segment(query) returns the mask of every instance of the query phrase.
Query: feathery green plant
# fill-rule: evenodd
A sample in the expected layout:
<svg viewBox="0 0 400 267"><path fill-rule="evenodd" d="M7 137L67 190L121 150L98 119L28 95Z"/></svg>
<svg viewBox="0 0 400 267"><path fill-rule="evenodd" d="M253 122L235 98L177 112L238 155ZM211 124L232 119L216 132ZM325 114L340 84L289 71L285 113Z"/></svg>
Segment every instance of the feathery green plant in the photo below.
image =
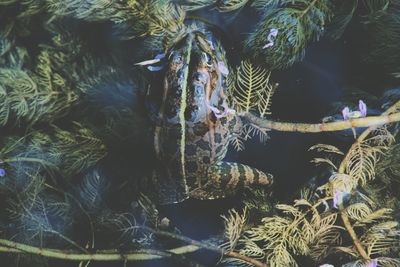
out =
<svg viewBox="0 0 400 267"><path fill-rule="evenodd" d="M306 47L308 43L318 40L323 34L326 26L332 16L331 2L327 0L315 0L311 1L305 0L285 0L279 2L279 6L272 8L265 8L262 20L257 26L255 31L249 35L246 45L248 50L254 58L262 58L263 63L272 69L279 69L288 67L304 57ZM277 31L276 37L270 36L271 31Z"/></svg>
<svg viewBox="0 0 400 267"><path fill-rule="evenodd" d="M183 9L187 11L192 11L200 9L206 7L211 6L215 4L217 0L182 0L178 2Z"/></svg>
<svg viewBox="0 0 400 267"><path fill-rule="evenodd" d="M162 36L167 37L171 34L177 33L182 26L185 15L183 9L168 0L147 0L109 1L89 1L82 5L82 1L72 0L65 1L57 0L48 0L48 9L57 17L70 16L89 21L111 21L115 23L115 27L125 34L124 38L129 38L149 36Z"/></svg>
<svg viewBox="0 0 400 267"><path fill-rule="evenodd" d="M276 216L263 218L260 224L251 228L246 231L239 241L240 253L260 260L268 264L268 266L298 266L295 257L299 255L306 255L318 260L326 255L329 250L330 246L338 242L340 238L339 227L334 225L338 214L330 212L320 212L318 208L323 203L322 199L314 204L305 199L295 200L294 205L279 204L275 206L279 212ZM231 219L230 224L235 223ZM242 262L243 266L247 266Z"/></svg>
<svg viewBox="0 0 400 267"><path fill-rule="evenodd" d="M11 137L6 139L5 143L0 152L1 157L3 161L10 165L12 169L9 173L11 178L14 171L25 172L27 167L30 169L34 166L33 170L39 167L49 170L58 171L68 178L92 166L106 155L106 148L99 139L95 137L91 131L76 123L72 132L67 131L54 126L48 131L34 131L22 138L18 137Z"/></svg>
<svg viewBox="0 0 400 267"><path fill-rule="evenodd" d="M237 68L236 74L229 82L230 86L228 93L228 98L233 108L240 114L246 113L252 111L257 111L262 119L266 115L270 115L270 109L272 101L272 97L278 85L279 84L271 84L270 79L270 75L271 73L259 66L254 66L250 61L246 60L241 62L241 66ZM236 150L240 151L244 149L244 142L254 136L258 136L261 142L265 143L269 137L267 134L267 129L258 127L257 125L249 123L243 126L240 133L235 136L231 141L231 143Z"/></svg>
<svg viewBox="0 0 400 267"><path fill-rule="evenodd" d="M321 264L330 260L330 255L340 255L340 259L350 262L345 266L364 266L368 263L376 262L385 266L399 266L399 261L396 257L400 240L400 229L393 217L392 210L375 202L382 202L382 198L378 195L376 199L371 199L361 193L359 188L368 188L367 184L376 177L377 163L385 151L391 148L395 149L396 145L392 146L394 138L386 128L371 129L356 140L346 154L339 149L331 145L315 145L310 149L325 153L327 158L317 158L312 161L318 164L325 164L334 170L328 182L317 189L319 196L308 193L303 198L294 201L293 205L283 204L276 205L276 215L264 217L259 224L245 231L240 238L237 237L238 229L247 229L241 221L231 214L226 229L229 233L230 242L244 255L260 260L271 266L298 266L299 255L309 257L317 264ZM342 239L342 230L346 230L351 237L350 244L348 239ZM249 266L246 262L234 259L236 266ZM342 218L343 225L339 222L338 217ZM322 191L326 196L320 197Z"/></svg>
<svg viewBox="0 0 400 267"><path fill-rule="evenodd" d="M231 83L231 87L229 91L229 97L230 101L237 112L249 112L253 110L257 110L262 118L266 115L270 114L269 112L272 101L272 97L276 89L277 85L271 84L270 79L270 75L271 73L259 66L254 66L250 61L246 60L247 61L242 61L240 67L237 69L235 77Z"/></svg>
<svg viewBox="0 0 400 267"><path fill-rule="evenodd" d="M363 59L368 63L380 64L388 74L392 74L397 75L400 71L398 67L398 60L399 50L397 45L394 45L400 41L400 18L399 14L400 10L400 1L396 0L392 1L375 1L378 2L384 2L376 8L375 6L371 5L370 11L364 19L365 27L370 37L369 43L367 51L368 53Z"/></svg>
<svg viewBox="0 0 400 267"><path fill-rule="evenodd" d="M229 12L237 10L242 8L250 1L248 0L219 0L217 4L218 9L222 12Z"/></svg>
<svg viewBox="0 0 400 267"><path fill-rule="evenodd" d="M177 3L181 4L184 9L188 11L192 11L210 6L215 7L220 11L223 12L229 12L237 10L242 8L250 1L248 0L183 0Z"/></svg>

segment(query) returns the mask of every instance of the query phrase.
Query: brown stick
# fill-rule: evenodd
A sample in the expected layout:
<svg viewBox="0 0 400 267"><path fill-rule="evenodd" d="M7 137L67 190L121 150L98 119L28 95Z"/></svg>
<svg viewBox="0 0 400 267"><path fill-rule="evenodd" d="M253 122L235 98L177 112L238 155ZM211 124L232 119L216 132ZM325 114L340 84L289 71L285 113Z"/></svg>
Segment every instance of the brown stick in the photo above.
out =
<svg viewBox="0 0 400 267"><path fill-rule="evenodd" d="M294 132L312 133L327 132L344 130L359 127L367 127L381 125L395 122L400 121L400 112L391 114L379 116L368 116L370 117L352 119L328 123L319 123L315 124L305 123L300 123L278 122L260 118L257 116L250 113L247 113L242 116L246 119L251 123L263 128L279 131Z"/></svg>
<svg viewBox="0 0 400 267"><path fill-rule="evenodd" d="M200 248L206 249L218 253L227 257L231 257L239 259L259 267L268 267L267 265L257 260L238 253L233 251L226 251L218 246L193 240L187 237L164 231L159 231L146 227L140 227L155 234L168 237L188 243L193 245L181 248L173 249L166 251L151 250L149 249L126 253L120 253L113 251L98 251L95 253L78 253L73 251L42 248L32 246L11 241L10 240L0 239L0 252L17 253L29 253L47 257L73 261L135 261L157 259L165 257L173 257L182 254L194 252Z"/></svg>

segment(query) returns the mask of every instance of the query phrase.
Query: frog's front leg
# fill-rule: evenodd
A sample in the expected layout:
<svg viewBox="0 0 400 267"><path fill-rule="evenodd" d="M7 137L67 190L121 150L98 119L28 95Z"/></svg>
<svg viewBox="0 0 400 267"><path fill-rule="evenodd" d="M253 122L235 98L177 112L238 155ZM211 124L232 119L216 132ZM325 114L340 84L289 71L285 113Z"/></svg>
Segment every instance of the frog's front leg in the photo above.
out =
<svg viewBox="0 0 400 267"><path fill-rule="evenodd" d="M265 186L270 186L273 182L273 177L271 174L265 173L255 168L243 164L230 162L219 162L209 167L207 171L206 183L197 188L194 188L190 193L190 197L197 199L218 199L235 195L238 191L246 186L254 185Z"/></svg>

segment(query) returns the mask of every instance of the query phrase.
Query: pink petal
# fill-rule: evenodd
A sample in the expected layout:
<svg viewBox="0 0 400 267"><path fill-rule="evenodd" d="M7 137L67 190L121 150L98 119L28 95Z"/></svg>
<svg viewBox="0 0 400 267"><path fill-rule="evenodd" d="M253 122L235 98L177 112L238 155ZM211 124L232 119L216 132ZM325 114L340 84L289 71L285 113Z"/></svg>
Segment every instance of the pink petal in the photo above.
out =
<svg viewBox="0 0 400 267"><path fill-rule="evenodd" d="M349 119L349 115L350 111L348 107L345 107L342 111L342 113L344 120L348 120Z"/></svg>
<svg viewBox="0 0 400 267"><path fill-rule="evenodd" d="M378 265L378 261L375 259L373 259L373 260L366 264L365 267L377 267Z"/></svg>
<svg viewBox="0 0 400 267"><path fill-rule="evenodd" d="M159 71L163 69L164 67L164 65L160 66L147 66L147 68L148 70L153 72L155 71Z"/></svg>
<svg viewBox="0 0 400 267"><path fill-rule="evenodd" d="M339 192L335 192L333 199L333 207L337 209L338 209L338 205L340 194Z"/></svg>
<svg viewBox="0 0 400 267"><path fill-rule="evenodd" d="M224 102L222 106L224 107L224 113L228 114L232 114L232 115L236 114L236 111L233 109L229 108L226 102Z"/></svg>
<svg viewBox="0 0 400 267"><path fill-rule="evenodd" d="M359 110L361 113L364 118L367 114L367 107L365 103L361 100L359 100Z"/></svg>
<svg viewBox="0 0 400 267"><path fill-rule="evenodd" d="M270 42L268 43L261 48L265 49L273 46L275 44L272 42Z"/></svg>
<svg viewBox="0 0 400 267"><path fill-rule="evenodd" d="M229 70L224 63L225 62L219 61L218 62L218 68L223 75L226 76L229 74Z"/></svg>

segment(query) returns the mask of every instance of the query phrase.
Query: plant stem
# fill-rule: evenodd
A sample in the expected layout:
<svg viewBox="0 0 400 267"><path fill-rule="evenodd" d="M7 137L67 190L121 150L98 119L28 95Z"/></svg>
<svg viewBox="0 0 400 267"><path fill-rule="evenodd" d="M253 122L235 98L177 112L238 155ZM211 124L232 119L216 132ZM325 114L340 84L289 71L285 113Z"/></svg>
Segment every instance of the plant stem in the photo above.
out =
<svg viewBox="0 0 400 267"><path fill-rule="evenodd" d="M319 123L315 124L305 123L298 123L280 122L263 119L257 116L249 113L244 114L243 117L251 123L259 126L259 127L273 130L291 132L316 133L323 132L327 132L344 130L359 127L366 127L377 126L381 125L400 121L400 112L379 116L371 116L363 118L349 119L349 120L326 123Z"/></svg>
<svg viewBox="0 0 400 267"><path fill-rule="evenodd" d="M258 267L268 267L267 265L260 262L259 261L233 251L227 251L214 245L200 242L189 238L164 231L159 231L146 227L142 227L143 229L151 232L157 235L165 236L191 244L192 245L177 248L166 251L161 251L149 249L138 250L134 252L124 253L113 251L98 251L95 253L78 253L73 251L42 248L32 246L11 241L10 240L0 239L0 252L17 253L29 253L51 258L74 261L135 261L159 259L166 257L175 257L178 255L194 252L202 248L218 253L227 257L231 257L239 259Z"/></svg>
<svg viewBox="0 0 400 267"><path fill-rule="evenodd" d="M255 266L260 267L268 267L267 265L259 261L233 251L226 251L223 249L219 247L212 244L197 241L184 236L179 235L165 231L154 230L154 229L147 227L141 227L144 229L153 233L157 235L160 235L168 237L188 243L201 248L209 250L214 252L219 253L224 256L236 258L252 264Z"/></svg>
<svg viewBox="0 0 400 267"><path fill-rule="evenodd" d="M7 240L0 239L0 244L4 246L0 250L1 251L6 251L12 253L19 253L24 252L38 255L46 257L60 259L64 260L79 261L114 261L137 260L137 261L144 260L157 259L171 256L171 253L154 250L139 250L132 253L126 253L128 254L120 253L77 253L72 251L64 250L59 250L43 248L36 247L23 244Z"/></svg>
<svg viewBox="0 0 400 267"><path fill-rule="evenodd" d="M313 0L301 14L300 17L301 18L308 13L310 9L314 6L315 6L315 5L318 0Z"/></svg>
<svg viewBox="0 0 400 267"><path fill-rule="evenodd" d="M360 241L357 236L345 211L339 205L340 211L341 212L339 212L345 228L349 234L352 239L355 246L357 250L361 257L365 260L370 260L370 258L366 252Z"/></svg>

